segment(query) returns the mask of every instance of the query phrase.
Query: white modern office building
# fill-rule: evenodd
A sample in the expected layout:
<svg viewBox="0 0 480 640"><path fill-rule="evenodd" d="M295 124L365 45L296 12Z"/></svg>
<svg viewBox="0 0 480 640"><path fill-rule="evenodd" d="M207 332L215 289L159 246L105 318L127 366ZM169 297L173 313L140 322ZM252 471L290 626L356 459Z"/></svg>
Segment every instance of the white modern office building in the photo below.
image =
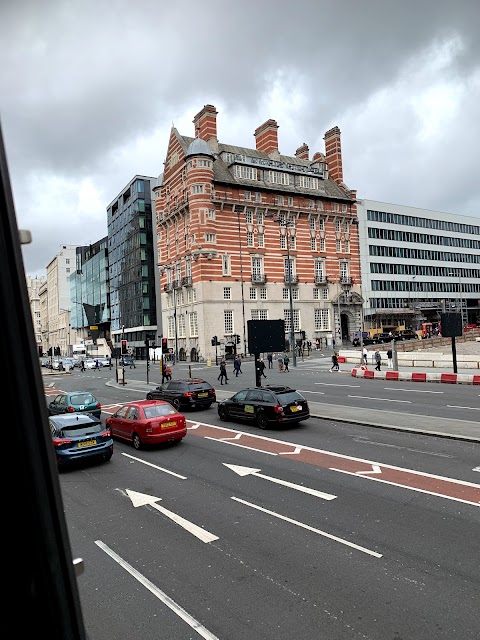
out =
<svg viewBox="0 0 480 640"><path fill-rule="evenodd" d="M470 217L364 199L357 203L365 329L387 329L404 326L419 330L423 322L437 322L442 311L461 311L464 324L480 324L480 218Z"/></svg>

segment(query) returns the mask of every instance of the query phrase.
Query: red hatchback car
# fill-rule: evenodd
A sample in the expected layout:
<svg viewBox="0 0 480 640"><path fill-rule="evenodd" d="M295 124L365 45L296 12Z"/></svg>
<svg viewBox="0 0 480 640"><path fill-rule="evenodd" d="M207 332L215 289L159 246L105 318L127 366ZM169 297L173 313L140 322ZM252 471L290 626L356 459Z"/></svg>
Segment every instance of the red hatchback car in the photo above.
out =
<svg viewBox="0 0 480 640"><path fill-rule="evenodd" d="M170 442L179 441L185 437L187 433L185 416L178 412L169 402L154 400L144 400L124 405L114 414L106 419L106 425L111 429L112 436L131 442L136 450L140 449L144 446Z"/></svg>

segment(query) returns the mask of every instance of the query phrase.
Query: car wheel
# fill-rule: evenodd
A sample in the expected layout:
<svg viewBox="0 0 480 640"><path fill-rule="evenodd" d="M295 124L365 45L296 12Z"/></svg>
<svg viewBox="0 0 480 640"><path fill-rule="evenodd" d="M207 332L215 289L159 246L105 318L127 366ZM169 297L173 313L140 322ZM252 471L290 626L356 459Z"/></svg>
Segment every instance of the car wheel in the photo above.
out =
<svg viewBox="0 0 480 640"><path fill-rule="evenodd" d="M146 399L149 400L153 400L153 397L151 393L147 393Z"/></svg>
<svg viewBox="0 0 480 640"><path fill-rule="evenodd" d="M178 398L174 398L176 399L173 399L172 404L173 405L175 409L179 410L180 408L180 402Z"/></svg>
<svg viewBox="0 0 480 640"><path fill-rule="evenodd" d="M133 434L132 441L133 446L136 450L140 450L142 447L142 443L140 438L137 433Z"/></svg>
<svg viewBox="0 0 480 640"><path fill-rule="evenodd" d="M268 425L268 420L264 412L260 411L259 413L258 411L256 418L256 422L257 426L261 429L267 429Z"/></svg>
<svg viewBox="0 0 480 640"><path fill-rule="evenodd" d="M218 408L218 414L220 418L222 421L226 421L228 418L228 411L225 406L221 405L219 405Z"/></svg>

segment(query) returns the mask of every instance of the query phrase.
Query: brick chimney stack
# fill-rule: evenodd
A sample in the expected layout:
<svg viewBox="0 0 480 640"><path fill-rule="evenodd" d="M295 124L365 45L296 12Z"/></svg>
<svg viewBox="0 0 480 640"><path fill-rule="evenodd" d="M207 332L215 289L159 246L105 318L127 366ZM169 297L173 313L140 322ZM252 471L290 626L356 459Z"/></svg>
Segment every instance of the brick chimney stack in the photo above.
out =
<svg viewBox="0 0 480 640"><path fill-rule="evenodd" d="M256 149L267 154L274 152L278 153L278 126L275 120L270 119L256 129L254 134L256 142Z"/></svg>
<svg viewBox="0 0 480 640"><path fill-rule="evenodd" d="M309 149L308 144L304 143L296 150L295 155L297 158L307 160L309 159Z"/></svg>
<svg viewBox="0 0 480 640"><path fill-rule="evenodd" d="M195 137L198 137L208 142L213 139L217 143L217 127L216 123L217 111L213 105L208 104L204 106L202 110L195 116L193 121L195 129Z"/></svg>
<svg viewBox="0 0 480 640"><path fill-rule="evenodd" d="M312 159L313 162L325 162L326 160L324 154L320 152L315 152Z"/></svg>
<svg viewBox="0 0 480 640"><path fill-rule="evenodd" d="M338 184L343 183L343 172L341 146L341 134L340 129L336 126L326 132L324 137L325 143L326 159L330 178L334 180Z"/></svg>

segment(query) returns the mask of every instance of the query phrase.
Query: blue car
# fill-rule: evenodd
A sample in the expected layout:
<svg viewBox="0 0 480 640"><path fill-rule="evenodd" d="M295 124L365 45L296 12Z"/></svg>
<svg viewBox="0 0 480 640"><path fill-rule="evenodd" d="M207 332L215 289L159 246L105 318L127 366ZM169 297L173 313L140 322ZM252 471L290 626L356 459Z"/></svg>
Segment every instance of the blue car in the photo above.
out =
<svg viewBox="0 0 480 640"><path fill-rule="evenodd" d="M66 392L58 394L48 405L48 411L50 416L68 413L92 413L96 418L100 418L101 414L101 404L91 392L78 391L74 392Z"/></svg>
<svg viewBox="0 0 480 640"><path fill-rule="evenodd" d="M90 414L85 413L81 414L71 413L49 417L49 425L56 458L59 468L83 460L92 460L107 461L111 459L113 452L113 441L110 429L102 425L101 421Z"/></svg>

